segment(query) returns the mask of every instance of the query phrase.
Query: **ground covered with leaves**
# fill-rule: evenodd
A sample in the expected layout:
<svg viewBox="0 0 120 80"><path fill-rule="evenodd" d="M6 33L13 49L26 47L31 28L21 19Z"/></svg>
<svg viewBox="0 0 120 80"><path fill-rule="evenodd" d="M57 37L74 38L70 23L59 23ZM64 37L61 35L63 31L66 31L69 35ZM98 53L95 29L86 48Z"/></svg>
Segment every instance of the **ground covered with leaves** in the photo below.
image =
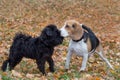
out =
<svg viewBox="0 0 120 80"><path fill-rule="evenodd" d="M100 59L98 55L94 55L96 56L90 58L87 64L87 68L86 72L79 73L79 71L81 64L82 58L80 57L73 56L71 61L70 68L67 73L64 69L64 66L66 58L68 42L69 42L69 38L66 38L63 43L63 44L55 48L53 58L55 62L55 73L50 73L48 69L48 64L46 64L47 76L42 76L42 75L37 68L37 67L34 60L23 58L19 65L17 65L13 71L3 72L0 69L0 80L120 80L120 0L0 0L0 68L5 58L6 60L9 53L9 49L12 42L12 40L16 32L23 32L32 36L38 36L41 32L41 31L46 25L51 24L56 24L60 28L66 20L73 19L78 20L79 22L84 24L90 27L100 39L102 43L104 49L104 53L111 63L114 66L115 70L110 70L105 63Z"/></svg>

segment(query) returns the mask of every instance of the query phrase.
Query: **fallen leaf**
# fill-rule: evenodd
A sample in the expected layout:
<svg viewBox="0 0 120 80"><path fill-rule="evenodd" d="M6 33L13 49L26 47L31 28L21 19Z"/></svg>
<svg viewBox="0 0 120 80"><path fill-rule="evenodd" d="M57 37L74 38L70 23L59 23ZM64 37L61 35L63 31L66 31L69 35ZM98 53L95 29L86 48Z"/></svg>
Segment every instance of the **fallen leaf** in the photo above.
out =
<svg viewBox="0 0 120 80"><path fill-rule="evenodd" d="M16 77L20 77L21 79L22 75L14 70L12 70L12 75Z"/></svg>
<svg viewBox="0 0 120 80"><path fill-rule="evenodd" d="M29 74L29 73L25 76L28 78L33 78L35 76L33 74Z"/></svg>

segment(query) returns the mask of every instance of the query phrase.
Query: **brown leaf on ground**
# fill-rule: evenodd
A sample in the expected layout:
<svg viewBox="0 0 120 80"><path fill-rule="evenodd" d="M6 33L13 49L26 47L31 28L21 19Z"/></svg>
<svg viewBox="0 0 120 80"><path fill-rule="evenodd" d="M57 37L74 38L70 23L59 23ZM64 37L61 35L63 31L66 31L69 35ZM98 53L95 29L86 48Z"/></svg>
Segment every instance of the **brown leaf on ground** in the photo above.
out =
<svg viewBox="0 0 120 80"><path fill-rule="evenodd" d="M34 78L35 77L34 74L31 74L27 73L26 76L28 78Z"/></svg>
<svg viewBox="0 0 120 80"><path fill-rule="evenodd" d="M18 72L14 70L12 70L12 75L16 77L22 78L22 77L21 73Z"/></svg>

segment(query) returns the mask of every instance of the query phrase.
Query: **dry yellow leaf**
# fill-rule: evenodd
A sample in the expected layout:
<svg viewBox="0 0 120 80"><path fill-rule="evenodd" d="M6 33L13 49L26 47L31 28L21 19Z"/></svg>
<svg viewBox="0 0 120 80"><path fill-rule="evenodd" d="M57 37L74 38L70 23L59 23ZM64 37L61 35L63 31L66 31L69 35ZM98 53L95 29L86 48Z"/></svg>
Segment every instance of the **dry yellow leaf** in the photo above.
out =
<svg viewBox="0 0 120 80"><path fill-rule="evenodd" d="M3 72L2 75L5 76L7 75L7 72Z"/></svg>
<svg viewBox="0 0 120 80"><path fill-rule="evenodd" d="M52 75L55 76L53 77L58 79L60 75L56 74Z"/></svg>
<svg viewBox="0 0 120 80"><path fill-rule="evenodd" d="M25 76L28 78L33 78L34 76L34 74L29 74L29 73Z"/></svg>
<svg viewBox="0 0 120 80"><path fill-rule="evenodd" d="M21 74L14 70L12 70L12 75L16 77L20 77L21 79L22 75Z"/></svg>
<svg viewBox="0 0 120 80"><path fill-rule="evenodd" d="M65 51L62 53L64 55L62 56L66 56L67 53Z"/></svg>

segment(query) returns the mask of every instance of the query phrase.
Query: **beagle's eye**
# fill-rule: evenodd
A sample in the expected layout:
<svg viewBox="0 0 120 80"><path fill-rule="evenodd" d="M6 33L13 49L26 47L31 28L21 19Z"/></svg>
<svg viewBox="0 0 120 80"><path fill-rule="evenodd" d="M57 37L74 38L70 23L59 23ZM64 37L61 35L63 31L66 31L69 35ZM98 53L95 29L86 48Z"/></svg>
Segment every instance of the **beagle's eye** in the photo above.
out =
<svg viewBox="0 0 120 80"><path fill-rule="evenodd" d="M66 24L66 28L69 28L68 24L67 26Z"/></svg>
<svg viewBox="0 0 120 80"><path fill-rule="evenodd" d="M75 25L73 23L72 27L75 28Z"/></svg>

